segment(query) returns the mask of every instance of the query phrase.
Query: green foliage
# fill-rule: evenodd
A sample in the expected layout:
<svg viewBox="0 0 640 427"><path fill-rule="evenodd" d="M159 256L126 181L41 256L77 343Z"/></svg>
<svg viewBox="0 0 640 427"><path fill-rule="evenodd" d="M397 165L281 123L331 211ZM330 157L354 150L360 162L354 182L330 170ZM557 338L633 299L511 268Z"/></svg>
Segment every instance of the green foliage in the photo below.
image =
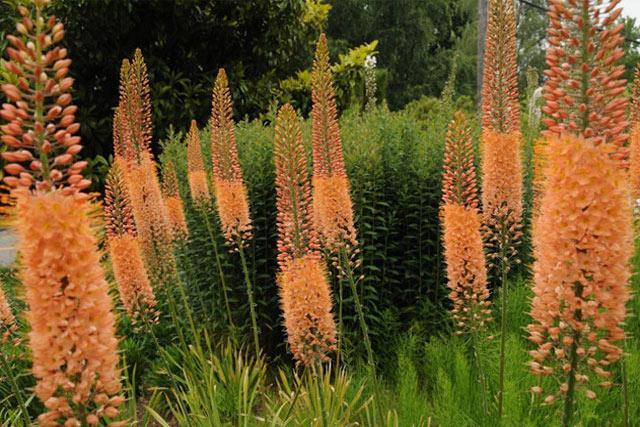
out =
<svg viewBox="0 0 640 427"><path fill-rule="evenodd" d="M98 154L106 156L111 152L112 108L117 105L119 69L122 59L131 55L135 48L141 48L146 58L150 73L156 136L165 137L170 124L186 127L193 117L204 123L209 114L212 80L220 66L226 68L234 95L237 117L256 116L266 110L281 80L310 65L316 39L326 23L330 7L321 0L263 0L248 2L229 0L178 0L171 2L160 0L139 1L133 0L66 0L52 2L52 12L64 22L66 27L65 43L73 60L71 74L76 79L74 101L79 105L78 120L82 124L81 133L84 141L90 141L85 154L92 157ZM20 0L0 2L0 47L4 51L6 33L14 31L15 6Z"/></svg>
<svg viewBox="0 0 640 427"><path fill-rule="evenodd" d="M467 0L405 0L401 4L380 0L331 0L333 8L329 18L328 35L335 40L335 47L359 45L369 40L379 40L379 66L388 70L388 85L385 97L391 108L398 109L410 101L425 95L438 97L449 72L450 59L454 52L459 52L461 61L460 87L464 95L475 96L475 31L473 23L475 18L475 2Z"/></svg>
<svg viewBox="0 0 640 427"><path fill-rule="evenodd" d="M377 54L376 48L379 41L374 41L360 45L338 55L338 61L331 67L335 84L337 104L340 110L353 106L361 105L364 94L364 64L367 56ZM281 102L289 102L296 107L307 113L311 111L311 69L306 69L298 72L294 77L290 77L280 82L280 92L277 96Z"/></svg>
<svg viewBox="0 0 640 427"><path fill-rule="evenodd" d="M173 387L157 393L163 396L173 418L181 425L210 426L232 425L237 426L246 426L255 425L254 411L260 396L264 391L265 365L263 360L250 358L245 352L233 350L230 344L214 349L208 341L204 346L193 345L187 350L177 349L177 357L172 356L170 352L164 352L163 357L177 372L172 371L170 381ZM152 411L154 418L161 423L167 422L156 411Z"/></svg>
<svg viewBox="0 0 640 427"><path fill-rule="evenodd" d="M271 426L343 426L347 427L359 425L358 421L372 399L363 396L364 386L356 384L344 370L333 373L331 368L321 368L317 370L309 370L303 373L302 377L295 377L295 383L291 382L286 373L280 371L278 385L279 391L276 399L272 399L267 405Z"/></svg>

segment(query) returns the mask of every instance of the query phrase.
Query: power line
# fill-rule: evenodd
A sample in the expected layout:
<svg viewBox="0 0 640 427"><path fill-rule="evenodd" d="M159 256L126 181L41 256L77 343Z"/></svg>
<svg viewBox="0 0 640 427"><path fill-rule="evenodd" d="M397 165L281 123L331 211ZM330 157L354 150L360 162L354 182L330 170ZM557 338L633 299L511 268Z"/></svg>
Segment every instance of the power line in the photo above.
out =
<svg viewBox="0 0 640 427"><path fill-rule="evenodd" d="M535 9L537 9L546 13L551 11L551 10L545 7L531 2L532 1L526 0L519 0L520 2L521 3ZM626 37L624 37L624 40L630 43L632 43L640 45L640 40L637 40ZM598 29L598 31L602 31L602 29Z"/></svg>

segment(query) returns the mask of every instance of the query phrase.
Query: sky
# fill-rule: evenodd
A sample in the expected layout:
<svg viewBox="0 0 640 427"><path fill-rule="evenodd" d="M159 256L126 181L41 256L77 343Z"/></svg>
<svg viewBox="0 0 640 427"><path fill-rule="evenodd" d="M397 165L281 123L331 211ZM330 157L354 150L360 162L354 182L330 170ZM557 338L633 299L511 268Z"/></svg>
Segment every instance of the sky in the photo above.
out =
<svg viewBox="0 0 640 427"><path fill-rule="evenodd" d="M621 4L623 7L623 15L635 17L638 22L640 22L640 0L622 0Z"/></svg>

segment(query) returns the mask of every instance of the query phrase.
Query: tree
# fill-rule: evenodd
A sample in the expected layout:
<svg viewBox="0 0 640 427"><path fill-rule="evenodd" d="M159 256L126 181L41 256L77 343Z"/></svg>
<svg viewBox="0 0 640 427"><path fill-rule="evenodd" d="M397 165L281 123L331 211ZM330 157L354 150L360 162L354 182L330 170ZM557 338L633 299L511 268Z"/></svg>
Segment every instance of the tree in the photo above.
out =
<svg viewBox="0 0 640 427"><path fill-rule="evenodd" d="M468 24L474 21L475 5L473 0L400 0L391 2L387 0L331 0L333 9L329 17L328 36L334 40L333 46L339 50L341 46L359 44L372 40L379 40L379 66L389 70L389 79L387 89L387 99L391 108L400 108L410 101L424 95L439 96L446 81L454 51L460 47L458 41L472 32ZM470 77L465 72L464 77L476 79L473 65ZM474 83L466 84L462 85L467 90L476 87ZM464 60L468 60L468 56L464 55Z"/></svg>
<svg viewBox="0 0 640 427"><path fill-rule="evenodd" d="M75 98L80 107L78 120L82 123L82 137L87 143L87 155L111 153L112 108L117 105L119 69L122 59L131 56L135 48L141 48L149 66L154 115L154 138L162 137L170 125L185 129L193 118L205 124L210 111L210 96L213 80L219 68L224 67L229 73L237 117L255 117L268 108L279 81L310 65L315 42L326 19L327 8L318 0L257 0L249 2L230 0L177 0L170 2L162 0L67 0L52 2L52 10L66 25L66 46L74 57L73 76L77 80ZM13 6L4 2L0 4L0 35L10 29L16 13Z"/></svg>

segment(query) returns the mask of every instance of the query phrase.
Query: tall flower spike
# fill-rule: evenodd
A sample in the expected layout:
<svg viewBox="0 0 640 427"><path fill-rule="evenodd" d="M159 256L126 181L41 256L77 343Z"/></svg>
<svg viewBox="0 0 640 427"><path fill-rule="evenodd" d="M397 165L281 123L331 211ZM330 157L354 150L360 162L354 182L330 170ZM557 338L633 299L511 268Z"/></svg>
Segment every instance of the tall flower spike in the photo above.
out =
<svg viewBox="0 0 640 427"><path fill-rule="evenodd" d="M520 127L519 111L517 55L516 18L513 0L490 0L487 25L487 31L482 93L483 130L489 130L501 133L510 133L519 131Z"/></svg>
<svg viewBox="0 0 640 427"><path fill-rule="evenodd" d="M528 327L530 340L539 347L531 352L531 370L538 375L555 375L561 379L560 392L567 399L572 398L575 387L583 388L588 398L596 398L592 388L596 386L607 388L613 386L612 373L608 367L622 356L622 349L617 345L624 337L625 304L629 297L628 281L630 277L629 260L633 250L630 205L624 174L602 150L580 137L567 135L549 140L548 148L547 183L533 237L535 262L534 267L534 296L531 311L533 322ZM555 399L554 391L550 391L549 402Z"/></svg>
<svg viewBox="0 0 640 427"><path fill-rule="evenodd" d="M173 251L173 237L167 210L162 195L156 164L153 159L150 148L151 140L151 108L149 94L149 86L146 68L141 52L137 49L131 62L124 60L121 70L120 93L120 102L114 118L114 145L117 157L121 155L126 163L123 167L130 196L139 240L147 270L154 285L162 284L176 275L176 263Z"/></svg>
<svg viewBox="0 0 640 427"><path fill-rule="evenodd" d="M0 287L0 344L4 343L10 340L12 335L16 332L17 328L16 321L9 304L5 294L1 286Z"/></svg>
<svg viewBox="0 0 640 427"><path fill-rule="evenodd" d="M548 164L547 146L548 142L546 138L542 137L534 141L533 148L533 175L532 184L533 196L532 211L533 217L538 216L540 209L540 204L544 191L546 176L546 168Z"/></svg>
<svg viewBox="0 0 640 427"><path fill-rule="evenodd" d="M318 236L313 221L313 214L311 193L306 158L302 141L302 133L297 115L290 104L285 104L280 110L277 117L274 153L276 170L277 208L277 220L279 237L278 244L278 258L279 266L283 270L292 259L300 258L309 253L317 253L319 246Z"/></svg>
<svg viewBox="0 0 640 427"><path fill-rule="evenodd" d="M332 301L326 268L323 261L313 254L308 254L300 258L292 260L286 269L280 273L279 284L284 321L290 347L296 361L308 367L329 360L329 353L335 350L336 336L336 328L332 313Z"/></svg>
<svg viewBox="0 0 640 427"><path fill-rule="evenodd" d="M105 204L104 209L105 213L106 233L108 238L120 235L128 234L134 236L136 235L136 228L131 205L131 200L126 186L125 177L121 161L116 160L109 171L105 184Z"/></svg>
<svg viewBox="0 0 640 427"><path fill-rule="evenodd" d="M547 30L549 47L546 56L548 67L545 71L546 79L544 90L546 104L543 108L547 130L543 132L544 136L559 136L565 132L572 132L591 140L596 145L604 143L609 151L623 161L628 155L625 145L628 138L626 115L627 101L624 95L626 81L622 78L626 68L618 61L625 55L622 49L624 24L618 21L622 8L618 7L620 0L585 0L581 1L549 0L550 25Z"/></svg>
<svg viewBox="0 0 640 427"><path fill-rule="evenodd" d="M313 105L311 114L312 120L313 162L314 176L347 176L344 164L339 126L337 119L337 110L330 66L326 35L322 33L318 41L312 72L312 99Z"/></svg>
<svg viewBox="0 0 640 427"><path fill-rule="evenodd" d="M57 426L61 421L68 425L97 424L101 416L113 417L118 414L117 406L123 401L118 395L120 388L120 373L118 369L118 353L114 317L111 311L111 301L88 215L90 206L86 201L66 196L59 191L31 193L19 202L17 226L23 263L19 276L26 289L26 297L29 307L27 318L31 327L29 338L33 354L33 373L37 380L35 392L48 410L37 418L42 426Z"/></svg>
<svg viewBox="0 0 640 427"><path fill-rule="evenodd" d="M485 239L490 261L493 267L497 267L500 262L501 253L508 258L516 255L518 242L521 236L522 208L522 167L521 163L520 134L516 133L504 134L487 131L482 134L483 142L483 157L482 161L483 183L482 201L483 209L483 223L485 231Z"/></svg>
<svg viewBox="0 0 640 427"><path fill-rule="evenodd" d="M137 238L130 198L127 189L124 174L121 168L120 161L116 161L107 175L105 190L105 211L107 238L107 244L116 281L118 285L121 301L134 324L139 320L153 320L156 316L154 309L156 302L142 258L141 250Z"/></svg>
<svg viewBox="0 0 640 427"><path fill-rule="evenodd" d="M6 69L18 80L18 86L7 84L1 87L11 102L3 105L0 116L9 123L0 127L2 141L9 147L3 157L11 163L5 168L11 176L4 180L18 190L14 191L18 198L16 221L21 257L20 277L25 289L29 310L26 315L30 325L29 341L32 351L32 371L37 383L34 391L47 410L37 418L40 426L46 427L62 425L77 426L83 424L98 425L103 417L115 418L118 414L118 406L122 403L115 324L108 289L89 215L92 208L86 195L78 192L91 184L80 174L87 162L73 160L82 148L75 117L76 107L71 104L70 89L74 80L66 76L71 61L66 58L67 50L56 45L64 38L64 26L53 17L46 19L42 10L48 1L36 0L28 7L20 6L21 21L16 25L17 35L8 35L10 60L6 62Z"/></svg>
<svg viewBox="0 0 640 427"><path fill-rule="evenodd" d="M188 234L188 228L185 215L183 202L179 192L177 175L174 163L169 161L164 165L163 182L163 189L164 199L168 214L169 221L173 232L174 239L183 240L187 238Z"/></svg>
<svg viewBox="0 0 640 427"><path fill-rule="evenodd" d="M251 222L246 187L244 183L239 162L232 115L232 101L228 85L227 77L224 69L220 69L214 85L212 100L211 131L211 144L213 172L213 181L219 216L225 237L230 245L236 245L241 241L247 241L251 236Z"/></svg>
<svg viewBox="0 0 640 427"><path fill-rule="evenodd" d="M208 185L208 181L205 169L199 134L196 121L192 120L187 139L188 178L192 197L197 203L208 202L211 198Z"/></svg>
<svg viewBox="0 0 640 427"><path fill-rule="evenodd" d="M150 92L146 65L140 49L136 49L132 60L125 59L122 64L120 75L120 97L118 110L114 122L118 123L122 132L119 137L120 144L126 144L122 151L128 159L140 162L142 153L151 153L152 128Z"/></svg>
<svg viewBox="0 0 640 427"><path fill-rule="evenodd" d="M445 150L443 170L443 204L454 204L474 209L478 208L477 180L474 161L474 151L470 128L464 113L456 112L453 119L449 124L445 142Z"/></svg>
<svg viewBox="0 0 640 427"><path fill-rule="evenodd" d="M445 257L447 268L448 286L451 290L450 297L453 303L452 313L458 335L467 332L479 332L485 329L486 322L491 321L491 315L487 277L478 212L475 208L453 203L446 203L443 208L443 220Z"/></svg>
<svg viewBox="0 0 640 427"><path fill-rule="evenodd" d="M168 213L163 199L157 171L157 165L146 152L142 157L141 164L130 167L126 175L128 188L131 196L132 206L142 253L152 282L155 286L165 283L176 275L176 262L173 252L173 236Z"/></svg>
<svg viewBox="0 0 640 427"><path fill-rule="evenodd" d="M278 278L281 300L290 348L296 360L308 366L328 360L328 354L335 349L336 335L335 324L331 313L332 303L326 268L322 261L318 251L319 247L317 235L314 229L310 187L304 150L302 144L302 134L296 113L290 105L286 104L279 111L276 123L276 132L274 153L276 169L277 217L279 238L278 243L280 272Z"/></svg>
<svg viewBox="0 0 640 427"><path fill-rule="evenodd" d="M61 189L66 195L88 188L91 182L80 175L87 163L83 161L73 162L82 148L78 134L80 126L75 120L76 106L72 105L70 91L74 79L67 76L71 62L67 57L67 50L57 45L64 36L64 26L53 18L45 22L34 22L25 8L21 7L22 21L17 26L19 35L7 35L10 46L6 50L11 60L5 62L6 70L18 81L18 85L2 84L2 90L10 102L2 104L0 117L8 122L0 127L1 139L9 149L1 155L9 163L4 167L7 174L4 180L9 186L40 190Z"/></svg>
<svg viewBox="0 0 640 427"><path fill-rule="evenodd" d="M629 176L631 191L631 195L637 207L640 199L640 64L638 64L636 70L632 87L631 129L629 148Z"/></svg>
<svg viewBox="0 0 640 427"><path fill-rule="evenodd" d="M332 252L337 252L344 247L354 247L358 244L354 225L352 201L350 195L350 185L345 168L331 71L325 33L321 34L317 46L312 75L312 97L313 105L311 114L312 122L313 168L313 192L315 219L323 245Z"/></svg>

